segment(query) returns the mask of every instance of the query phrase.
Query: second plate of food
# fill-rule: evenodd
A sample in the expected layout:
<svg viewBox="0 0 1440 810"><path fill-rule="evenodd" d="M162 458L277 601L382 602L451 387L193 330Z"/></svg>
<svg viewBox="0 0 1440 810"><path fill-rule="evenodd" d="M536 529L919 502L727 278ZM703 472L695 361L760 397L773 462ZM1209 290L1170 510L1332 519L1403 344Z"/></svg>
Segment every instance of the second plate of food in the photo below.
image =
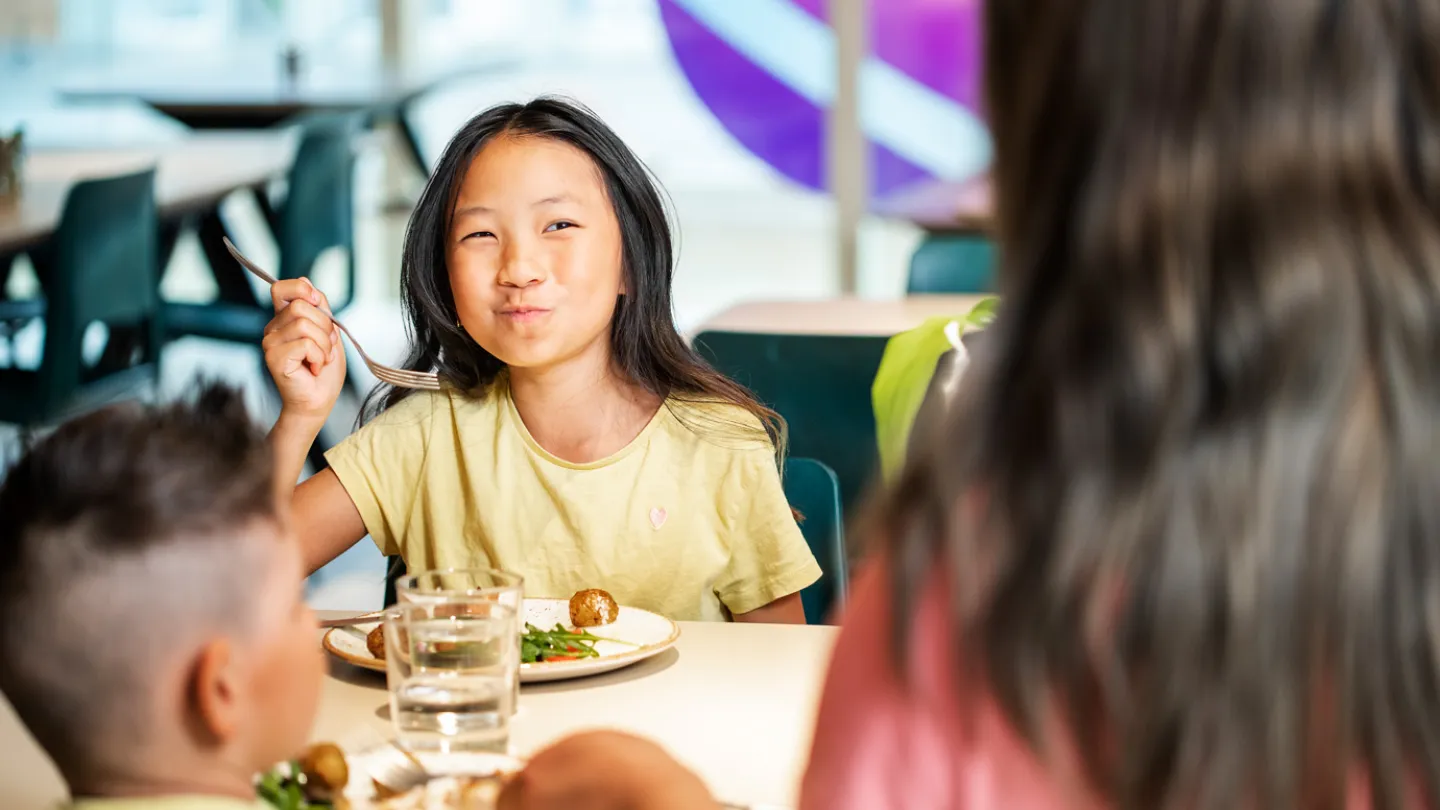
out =
<svg viewBox="0 0 1440 810"><path fill-rule="evenodd" d="M589 676L619 669L652 657L672 647L679 638L680 628L670 619L639 608L619 606L614 619L602 625L577 628L571 620L571 599L525 598L523 623L527 626L521 640L526 659L537 659L520 665L521 683L544 682ZM379 626L380 618L376 613L375 622L327 630L322 643L329 653L353 665L384 672L383 644L367 645L367 638ZM587 606L586 591L575 596ZM580 617L584 622L595 618L586 614Z"/></svg>

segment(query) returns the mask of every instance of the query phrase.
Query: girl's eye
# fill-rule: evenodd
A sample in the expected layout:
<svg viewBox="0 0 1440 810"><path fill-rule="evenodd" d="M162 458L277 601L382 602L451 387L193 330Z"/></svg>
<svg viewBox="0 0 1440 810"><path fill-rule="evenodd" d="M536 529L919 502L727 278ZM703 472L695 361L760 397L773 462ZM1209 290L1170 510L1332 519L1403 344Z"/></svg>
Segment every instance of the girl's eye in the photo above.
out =
<svg viewBox="0 0 1440 810"><path fill-rule="evenodd" d="M567 221L560 221L547 226L544 232L551 232L576 227L575 223Z"/></svg>
<svg viewBox="0 0 1440 810"><path fill-rule="evenodd" d="M474 238L479 238L494 237L494 233L487 231L471 232L463 237L462 236L462 241L468 240Z"/></svg>

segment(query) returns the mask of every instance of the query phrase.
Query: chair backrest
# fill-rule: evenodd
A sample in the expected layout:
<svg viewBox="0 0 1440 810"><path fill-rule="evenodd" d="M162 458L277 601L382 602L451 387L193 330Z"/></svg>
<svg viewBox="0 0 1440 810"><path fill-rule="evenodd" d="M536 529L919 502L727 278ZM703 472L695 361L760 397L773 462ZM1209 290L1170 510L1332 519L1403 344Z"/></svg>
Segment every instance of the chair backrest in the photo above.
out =
<svg viewBox="0 0 1440 810"><path fill-rule="evenodd" d="M907 288L908 294L968 294L989 292L993 289L994 279L995 253L993 242L988 236L977 234L934 234L926 237L916 249L911 259Z"/></svg>
<svg viewBox="0 0 1440 810"><path fill-rule="evenodd" d="M388 608L398 603L397 582L407 575L407 567L402 557L398 555L386 557L386 572L383 599L383 607Z"/></svg>
<svg viewBox="0 0 1440 810"><path fill-rule="evenodd" d="M871 390L887 341L886 337L717 332L706 332L695 337L694 348L717 369L745 387L786 419L789 429L789 455L817 459L832 468L839 478L843 509L851 508L878 468L877 438Z"/></svg>
<svg viewBox="0 0 1440 810"><path fill-rule="evenodd" d="M83 335L90 323L100 321L112 327L139 327L143 333L144 363L155 364L160 349L160 327L158 321L158 222L154 194L154 170L148 169L134 174L79 182L70 189L58 227L52 239L51 265L44 284L47 298L45 346L39 376L42 411L54 411L70 401L87 377L82 356Z"/></svg>
<svg viewBox="0 0 1440 810"><path fill-rule="evenodd" d="M355 277L353 250L354 209L353 204L354 138L359 126L359 118L345 117L304 127L302 139L288 175L288 192L279 216L278 238L280 253L279 277L296 278L310 274L317 259L326 249L342 247L346 252L347 278L345 300L331 302L334 310L342 309L354 295Z"/></svg>
<svg viewBox="0 0 1440 810"><path fill-rule="evenodd" d="M804 590L801 595L808 624L821 624L834 617L836 608L843 605L848 589L848 561L844 543L844 532L840 498L839 481L834 471L815 459L790 457L786 463L784 473L784 490L791 507L800 513L802 533L823 571L822 578Z"/></svg>

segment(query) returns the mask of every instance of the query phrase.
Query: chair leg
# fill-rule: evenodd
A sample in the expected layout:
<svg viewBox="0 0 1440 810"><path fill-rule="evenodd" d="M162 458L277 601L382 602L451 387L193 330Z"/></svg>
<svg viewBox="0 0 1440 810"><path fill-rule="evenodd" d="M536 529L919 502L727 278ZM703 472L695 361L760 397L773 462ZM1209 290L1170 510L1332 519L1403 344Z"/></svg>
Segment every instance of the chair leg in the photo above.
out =
<svg viewBox="0 0 1440 810"><path fill-rule="evenodd" d="M163 281L186 220L182 219L168 219L161 222L157 247L158 271Z"/></svg>
<svg viewBox="0 0 1440 810"><path fill-rule="evenodd" d="M147 342L144 327L126 325L110 326L108 337L101 357L95 366L99 373L110 373L127 368L134 364L138 352L142 351Z"/></svg>
<svg viewBox="0 0 1440 810"><path fill-rule="evenodd" d="M16 261L18 254L13 253L0 253L0 300L4 300L8 299L8 294L7 290L15 261Z"/></svg>
<svg viewBox="0 0 1440 810"><path fill-rule="evenodd" d="M428 164L422 153L418 129L412 125L402 109L399 113L397 122L402 136L402 140L412 164L422 178L428 178L430 173Z"/></svg>
<svg viewBox="0 0 1440 810"><path fill-rule="evenodd" d="M219 300L226 303L254 306L257 302L246 273L230 255L222 240L228 235L217 208L206 213L199 219L198 234L200 242L219 292Z"/></svg>
<svg viewBox="0 0 1440 810"><path fill-rule="evenodd" d="M252 189L252 196L263 216L269 228L272 237L278 242L280 237L280 217L266 189L262 188Z"/></svg>

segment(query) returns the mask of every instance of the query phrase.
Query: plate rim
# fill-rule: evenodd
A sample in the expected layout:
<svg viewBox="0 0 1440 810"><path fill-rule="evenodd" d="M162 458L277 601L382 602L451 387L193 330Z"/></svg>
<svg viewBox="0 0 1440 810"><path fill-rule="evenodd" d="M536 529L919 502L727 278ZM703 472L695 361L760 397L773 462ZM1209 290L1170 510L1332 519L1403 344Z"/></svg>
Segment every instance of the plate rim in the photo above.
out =
<svg viewBox="0 0 1440 810"><path fill-rule="evenodd" d="M654 656L675 645L681 634L681 628L677 622L660 614L642 608L620 605L623 609L639 611L664 620L670 627L670 633L665 639L645 645L624 653L599 657L548 663L522 663L519 668L521 673L529 672L544 673L548 676L562 676L572 674L577 677L592 672L597 665L606 666L606 671L622 668ZM370 671L387 672L386 661L371 656L358 656L341 649L331 640L334 633L351 629L347 627L334 627L326 630L322 637L322 645L326 652L347 663ZM569 603L566 599L539 597L525 597L525 601L560 603ZM354 618L380 617L384 611L373 611L367 614L359 614Z"/></svg>

